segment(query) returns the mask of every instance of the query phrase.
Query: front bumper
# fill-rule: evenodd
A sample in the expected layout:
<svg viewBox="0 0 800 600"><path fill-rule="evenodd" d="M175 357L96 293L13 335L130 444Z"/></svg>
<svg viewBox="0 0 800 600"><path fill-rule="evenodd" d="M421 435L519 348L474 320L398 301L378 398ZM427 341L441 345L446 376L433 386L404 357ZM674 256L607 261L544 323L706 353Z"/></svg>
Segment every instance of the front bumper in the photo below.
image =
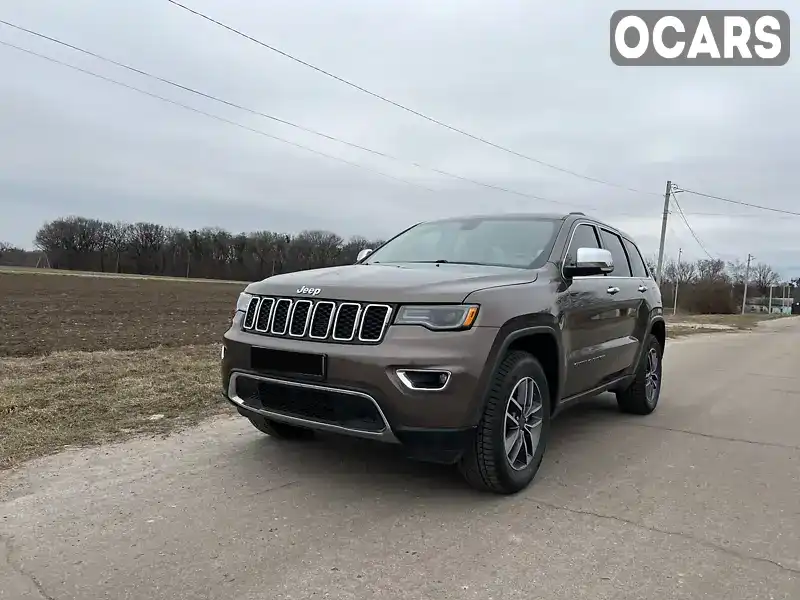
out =
<svg viewBox="0 0 800 600"><path fill-rule="evenodd" d="M412 446L431 444L423 440L436 440L436 446L457 447L475 426L476 404L483 400L477 384L486 366L486 361L498 333L498 328L480 327L458 332L433 332L422 327L406 326L389 326L383 341L376 345L339 344L265 336L242 331L237 321L225 334L221 370L224 395L245 415L264 417L311 428ZM277 411L246 399L237 392L237 382L246 378L262 383L274 392L281 385L290 396L297 387L311 393L337 394L344 399L353 398L375 406L383 426L369 428L346 426L328 420L299 416L288 411ZM288 376L256 370L251 363L251 350L253 346L280 350L326 354L327 370L325 380L315 380L298 376ZM411 390L396 372L403 369L434 369L448 372L450 376L443 390Z"/></svg>
<svg viewBox="0 0 800 600"><path fill-rule="evenodd" d="M270 419L298 426L307 426L312 425L315 429L391 443L399 443L379 405L371 395L360 392L340 389L307 382L298 382L255 374L249 371L237 371L230 372L227 389L226 398L234 404L241 413L250 416L258 415ZM237 380L243 378L260 383L277 384L281 386L353 396L369 402L374 406L381 421L380 429L369 429L346 426L332 422L319 419L311 419L307 416L302 417L268 408L249 402L247 397L241 397L237 389Z"/></svg>

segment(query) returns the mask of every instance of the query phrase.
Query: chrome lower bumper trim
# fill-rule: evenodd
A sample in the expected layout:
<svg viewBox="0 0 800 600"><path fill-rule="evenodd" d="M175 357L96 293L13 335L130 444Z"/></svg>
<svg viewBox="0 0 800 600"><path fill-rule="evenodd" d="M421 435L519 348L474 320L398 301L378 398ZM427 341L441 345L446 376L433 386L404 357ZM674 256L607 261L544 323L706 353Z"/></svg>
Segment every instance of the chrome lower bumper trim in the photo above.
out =
<svg viewBox="0 0 800 600"><path fill-rule="evenodd" d="M245 410L273 420L317 430L391 443L399 443L389 425L384 413L373 397L365 393L339 388L273 378L244 372L234 371L230 377L227 393L228 399ZM236 381L241 377L276 384L351 395L366 399L373 403L383 422L384 428L379 431L374 431L354 429L324 422L298 417L275 411L254 408L245 404L244 400L236 395Z"/></svg>
<svg viewBox="0 0 800 600"><path fill-rule="evenodd" d="M436 392L440 392L444 390L450 382L452 375L451 371L443 369L417 369L406 368L402 369L397 369L395 373L404 386L413 391ZM428 388L415 386L413 382L408 375L410 373L433 373L445 375L445 382L438 387Z"/></svg>

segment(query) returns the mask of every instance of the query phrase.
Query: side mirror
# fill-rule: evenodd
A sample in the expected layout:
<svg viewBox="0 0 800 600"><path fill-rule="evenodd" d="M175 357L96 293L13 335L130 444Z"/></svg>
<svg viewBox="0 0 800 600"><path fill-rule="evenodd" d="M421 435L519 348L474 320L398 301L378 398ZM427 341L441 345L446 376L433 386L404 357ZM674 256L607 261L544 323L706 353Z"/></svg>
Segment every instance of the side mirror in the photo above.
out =
<svg viewBox="0 0 800 600"><path fill-rule="evenodd" d="M360 251L357 256L356 262L358 263L362 261L364 259L370 254L371 254L373 250L369 248L365 248Z"/></svg>
<svg viewBox="0 0 800 600"><path fill-rule="evenodd" d="M613 257L610 251L603 249L582 247L577 249L577 255L574 264L564 264L564 274L568 277L601 275L612 272L614 268Z"/></svg>

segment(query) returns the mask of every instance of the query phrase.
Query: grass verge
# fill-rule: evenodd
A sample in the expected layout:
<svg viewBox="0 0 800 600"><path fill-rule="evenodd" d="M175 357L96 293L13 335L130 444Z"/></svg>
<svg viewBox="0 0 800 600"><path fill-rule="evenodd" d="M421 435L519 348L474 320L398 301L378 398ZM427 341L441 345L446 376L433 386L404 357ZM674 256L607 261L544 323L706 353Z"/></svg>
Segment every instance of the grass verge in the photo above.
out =
<svg viewBox="0 0 800 600"><path fill-rule="evenodd" d="M63 351L40 357L0 358L0 469L8 469L26 460L59 451L68 446L85 446L123 439L134 435L167 433L230 409L220 396L219 344L174 348L157 348L134 351L101 351L95 352Z"/></svg>
<svg viewBox="0 0 800 600"><path fill-rule="evenodd" d="M671 323L677 323L676 327L680 327L683 323L695 325L701 325L705 324L716 325L723 325L741 330L749 330L755 327L759 322L778 319L787 317L789 315L778 314L756 313L742 314L716 314L694 315L684 315L680 314L667 316L667 324Z"/></svg>
<svg viewBox="0 0 800 600"><path fill-rule="evenodd" d="M726 329L722 330L716 329L711 329L700 327L692 327L677 325L671 325L667 324L667 338L672 339L701 334L721 334L738 332L738 329Z"/></svg>

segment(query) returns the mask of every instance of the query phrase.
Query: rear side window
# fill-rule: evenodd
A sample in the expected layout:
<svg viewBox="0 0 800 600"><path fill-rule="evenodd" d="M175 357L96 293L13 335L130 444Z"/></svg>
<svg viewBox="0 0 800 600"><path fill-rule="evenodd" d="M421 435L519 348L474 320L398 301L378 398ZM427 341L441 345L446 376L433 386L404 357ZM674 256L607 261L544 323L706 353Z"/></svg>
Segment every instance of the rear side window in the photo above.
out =
<svg viewBox="0 0 800 600"><path fill-rule="evenodd" d="M632 271L634 277L640 277L647 278L649 275L646 266L636 245L628 240L623 238L623 242L629 258Z"/></svg>
<svg viewBox="0 0 800 600"><path fill-rule="evenodd" d="M587 224L581 224L575 229L565 260L565 264L573 266L576 262L578 248L584 247L593 248L601 248L594 227Z"/></svg>
<svg viewBox="0 0 800 600"><path fill-rule="evenodd" d="M611 252L614 263L614 270L608 275L620 277L628 277L632 276L631 271L623 245L620 237L609 231L601 229L601 235L604 247Z"/></svg>

